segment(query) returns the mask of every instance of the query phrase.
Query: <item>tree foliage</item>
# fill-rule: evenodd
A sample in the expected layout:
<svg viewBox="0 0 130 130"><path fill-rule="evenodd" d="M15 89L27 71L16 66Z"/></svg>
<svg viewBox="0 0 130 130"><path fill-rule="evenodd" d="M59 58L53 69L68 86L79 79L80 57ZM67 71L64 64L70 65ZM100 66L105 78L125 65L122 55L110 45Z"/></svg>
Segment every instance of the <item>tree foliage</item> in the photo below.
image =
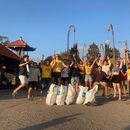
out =
<svg viewBox="0 0 130 130"><path fill-rule="evenodd" d="M87 60L88 59L91 57L95 58L99 56L100 55L100 51L99 50L98 45L97 45L94 43L93 43L89 46L88 51L88 52L86 56L87 56Z"/></svg>

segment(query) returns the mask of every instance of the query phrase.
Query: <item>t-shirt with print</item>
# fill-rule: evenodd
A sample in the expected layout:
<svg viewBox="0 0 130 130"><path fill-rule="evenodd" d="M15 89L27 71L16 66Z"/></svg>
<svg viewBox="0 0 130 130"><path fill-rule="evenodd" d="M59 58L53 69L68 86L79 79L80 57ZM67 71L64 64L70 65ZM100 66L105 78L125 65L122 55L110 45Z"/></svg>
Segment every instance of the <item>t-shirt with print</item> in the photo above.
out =
<svg viewBox="0 0 130 130"><path fill-rule="evenodd" d="M51 65L47 66L46 65L42 65L41 67L42 71L42 78L51 78L51 75L52 69Z"/></svg>

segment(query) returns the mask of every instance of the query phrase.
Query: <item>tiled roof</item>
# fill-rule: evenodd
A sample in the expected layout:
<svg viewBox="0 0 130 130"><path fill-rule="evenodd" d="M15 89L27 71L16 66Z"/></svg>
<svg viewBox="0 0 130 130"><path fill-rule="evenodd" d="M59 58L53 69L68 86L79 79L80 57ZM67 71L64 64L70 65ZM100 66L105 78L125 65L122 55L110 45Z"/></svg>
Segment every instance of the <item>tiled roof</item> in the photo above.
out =
<svg viewBox="0 0 130 130"><path fill-rule="evenodd" d="M29 46L29 45L22 40L18 40L13 42L11 42L4 45L14 50L17 50L19 48L24 48L24 51L34 51L36 49Z"/></svg>
<svg viewBox="0 0 130 130"><path fill-rule="evenodd" d="M10 47L26 47L27 44L22 40L19 40L5 44L5 46Z"/></svg>
<svg viewBox="0 0 130 130"><path fill-rule="evenodd" d="M0 55L13 59L20 61L21 60L19 56L14 53L6 47L4 45L0 44Z"/></svg>

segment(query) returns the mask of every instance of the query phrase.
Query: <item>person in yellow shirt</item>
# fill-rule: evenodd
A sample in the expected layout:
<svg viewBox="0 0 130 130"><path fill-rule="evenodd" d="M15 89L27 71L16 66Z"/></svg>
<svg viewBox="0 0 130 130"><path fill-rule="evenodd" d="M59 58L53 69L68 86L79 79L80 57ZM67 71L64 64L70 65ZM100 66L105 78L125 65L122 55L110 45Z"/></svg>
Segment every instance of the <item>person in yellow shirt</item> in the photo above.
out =
<svg viewBox="0 0 130 130"><path fill-rule="evenodd" d="M127 80L129 93L130 96L130 61L128 64L127 72L126 70L127 76Z"/></svg>
<svg viewBox="0 0 130 130"><path fill-rule="evenodd" d="M87 87L88 85L91 90L92 88L92 75L91 77L93 67L96 61L97 61L97 57L93 62L91 65L90 61L86 62L85 66L84 64L85 68L85 84Z"/></svg>
<svg viewBox="0 0 130 130"><path fill-rule="evenodd" d="M51 67L50 62L51 61L47 60L43 62L41 66L42 73L41 76L41 81L42 89L47 88L50 86L51 82L51 78L52 66Z"/></svg>
<svg viewBox="0 0 130 130"><path fill-rule="evenodd" d="M62 60L59 59L59 55L57 53L54 59L53 59L51 63L52 69L52 82L56 84L61 85L61 75L62 67L67 67Z"/></svg>

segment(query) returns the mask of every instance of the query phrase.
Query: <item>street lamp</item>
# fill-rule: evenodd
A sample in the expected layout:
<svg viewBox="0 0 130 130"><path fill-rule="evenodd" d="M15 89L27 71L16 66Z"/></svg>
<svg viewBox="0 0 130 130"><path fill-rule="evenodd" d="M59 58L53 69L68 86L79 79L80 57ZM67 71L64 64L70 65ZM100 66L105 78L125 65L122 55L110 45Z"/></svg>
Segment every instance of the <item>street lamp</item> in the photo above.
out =
<svg viewBox="0 0 130 130"><path fill-rule="evenodd" d="M76 30L74 25L70 25L69 28L67 36L67 52L69 52L69 42L70 32L73 31L74 33L74 43L75 41L75 34Z"/></svg>
<svg viewBox="0 0 130 130"><path fill-rule="evenodd" d="M114 33L113 26L114 25L110 24L108 26L108 31L112 30L110 31L112 31L112 36L113 48L113 61L115 64L115 58L116 60L115 53L115 48L114 37Z"/></svg>
<svg viewBox="0 0 130 130"><path fill-rule="evenodd" d="M107 40L105 42L105 57L108 56L109 56L109 48L110 42L111 41Z"/></svg>

